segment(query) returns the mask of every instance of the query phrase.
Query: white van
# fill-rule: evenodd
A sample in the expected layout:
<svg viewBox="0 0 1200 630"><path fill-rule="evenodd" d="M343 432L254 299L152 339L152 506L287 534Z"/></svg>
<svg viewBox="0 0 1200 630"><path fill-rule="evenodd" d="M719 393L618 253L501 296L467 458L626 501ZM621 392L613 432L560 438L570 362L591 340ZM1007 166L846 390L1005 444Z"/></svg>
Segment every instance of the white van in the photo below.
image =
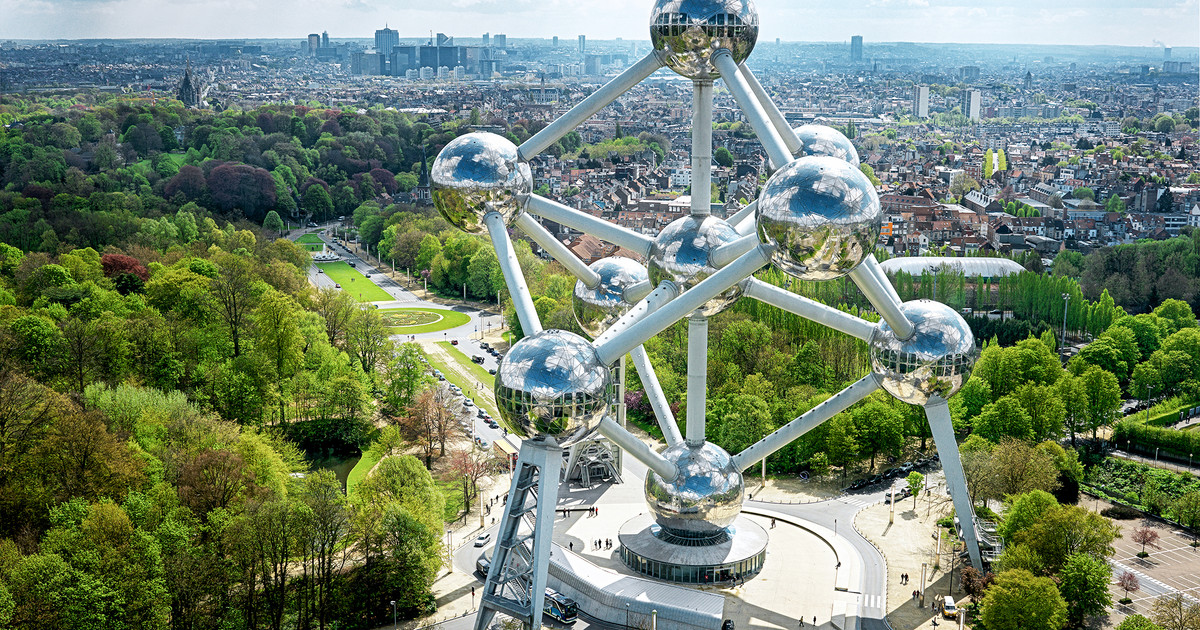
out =
<svg viewBox="0 0 1200 630"><path fill-rule="evenodd" d="M942 609L942 615L944 619L957 619L957 613L958 613L955 602L952 596L947 595L944 598Z"/></svg>

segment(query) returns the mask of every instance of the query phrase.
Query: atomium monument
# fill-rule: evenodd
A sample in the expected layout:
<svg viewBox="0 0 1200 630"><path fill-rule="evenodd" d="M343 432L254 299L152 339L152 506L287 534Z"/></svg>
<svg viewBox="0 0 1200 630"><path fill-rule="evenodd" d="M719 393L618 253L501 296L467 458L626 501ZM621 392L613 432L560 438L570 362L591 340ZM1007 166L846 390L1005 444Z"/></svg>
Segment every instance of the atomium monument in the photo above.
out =
<svg viewBox="0 0 1200 630"><path fill-rule="evenodd" d="M649 26L655 50L521 145L492 134L472 133L450 142L436 160L431 175L435 205L450 223L467 232L489 234L526 338L511 347L497 373L495 394L502 416L523 441L475 625L483 630L500 611L536 629L540 624L563 450L601 435L650 468L644 485L650 516L621 530L622 557L631 568L658 578L687 582L712 577L713 562L737 561L721 569L735 576L750 577L762 567L758 547L766 542L740 515L744 496L744 471L880 388L926 411L973 565L982 566L978 535L946 401L967 380L977 355L974 339L964 320L950 308L928 300L902 303L871 253L881 231L882 214L877 193L859 169L854 145L832 128L810 125L793 129L745 64L756 43L760 19L751 0L656 0ZM726 220L710 216L710 202L702 195L693 196L690 213L651 238L535 195L528 161L663 66L693 81L692 189L711 188L713 81L722 80L759 137L774 173L757 200ZM862 340L869 345L871 373L735 456L708 442L705 435L708 318L742 299L757 299ZM591 341L569 332L543 329L510 241L509 228L520 229L578 278L573 301L578 322ZM684 435L680 432L642 344L685 317L688 321L688 389ZM620 426L610 413L616 381L612 371L630 355L664 434L667 450L656 453ZM875 324L753 278L755 272L770 264L798 280L823 281L849 276L882 316ZM587 266L552 236L532 215L593 235L645 258L647 266L627 259L606 259ZM651 556L665 545L700 559L692 567L661 566Z"/></svg>

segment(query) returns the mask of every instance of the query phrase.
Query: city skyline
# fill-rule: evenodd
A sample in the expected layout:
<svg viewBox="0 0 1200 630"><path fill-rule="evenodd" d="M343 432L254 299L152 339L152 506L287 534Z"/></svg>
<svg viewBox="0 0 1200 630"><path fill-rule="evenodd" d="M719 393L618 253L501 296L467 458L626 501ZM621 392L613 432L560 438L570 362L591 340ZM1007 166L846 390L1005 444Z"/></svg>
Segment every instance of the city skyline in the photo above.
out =
<svg viewBox="0 0 1200 630"><path fill-rule="evenodd" d="M304 38L307 33L329 31L333 38L367 38L385 22L400 32L401 38L421 36L431 30L463 37L478 37L485 32L507 32L514 37L572 39L581 33L596 39L648 40L644 20L629 19L639 13L648 15L652 3L647 0L574 1L558 0L536 3L529 0L452 0L450 9L429 9L427 4L403 0L386 6L369 0L345 0L327 5L262 2L249 7L222 3L154 2L147 0L48 0L36 3L0 0L0 11L10 17L0 28L0 39L181 38L223 39ZM852 35L864 36L867 56L872 42L1045 44L1193 47L1200 44L1200 32L1194 27L1200 18L1200 0L1065 0L1050 7L1032 0L1009 0L980 7L965 0L868 0L857 3L856 11L845 11L845 4L829 0L814 0L799 6L786 0L760 0L756 3L763 18L760 40L849 42Z"/></svg>

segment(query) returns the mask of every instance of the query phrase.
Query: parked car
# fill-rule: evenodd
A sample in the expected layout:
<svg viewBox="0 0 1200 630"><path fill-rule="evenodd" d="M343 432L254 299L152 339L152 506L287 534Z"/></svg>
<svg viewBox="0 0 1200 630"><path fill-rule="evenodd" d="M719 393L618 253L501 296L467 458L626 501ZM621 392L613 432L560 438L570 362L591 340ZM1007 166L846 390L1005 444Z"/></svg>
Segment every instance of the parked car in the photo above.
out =
<svg viewBox="0 0 1200 630"><path fill-rule="evenodd" d="M486 532L481 534L475 539L474 544L475 547L482 547L486 545L491 539L491 532Z"/></svg>
<svg viewBox="0 0 1200 630"><path fill-rule="evenodd" d="M488 370L488 371L490 375L495 375L497 374L497 370L493 368L491 369Z"/></svg>
<svg viewBox="0 0 1200 630"><path fill-rule="evenodd" d="M474 405L473 401L471 399L467 398L465 398L463 403L465 407L473 407Z"/></svg>
<svg viewBox="0 0 1200 630"><path fill-rule="evenodd" d="M488 427L494 429L498 429L499 427L498 423L494 420L492 419L488 419L485 423Z"/></svg>
<svg viewBox="0 0 1200 630"><path fill-rule="evenodd" d="M348 261L348 265L353 268L357 267L356 266L356 263L352 261Z"/></svg>
<svg viewBox="0 0 1200 630"><path fill-rule="evenodd" d="M340 289L343 287L338 283L335 283L335 288Z"/></svg>
<svg viewBox="0 0 1200 630"><path fill-rule="evenodd" d="M456 346L460 345L459 344L459 342L456 338L455 340L451 340L451 345Z"/></svg>
<svg viewBox="0 0 1200 630"><path fill-rule="evenodd" d="M490 350L490 346L488 343L484 342L480 343L480 347L485 350Z"/></svg>
<svg viewBox="0 0 1200 630"><path fill-rule="evenodd" d="M484 361L483 357L476 355L471 357L471 359L474 363L482 365Z"/></svg>

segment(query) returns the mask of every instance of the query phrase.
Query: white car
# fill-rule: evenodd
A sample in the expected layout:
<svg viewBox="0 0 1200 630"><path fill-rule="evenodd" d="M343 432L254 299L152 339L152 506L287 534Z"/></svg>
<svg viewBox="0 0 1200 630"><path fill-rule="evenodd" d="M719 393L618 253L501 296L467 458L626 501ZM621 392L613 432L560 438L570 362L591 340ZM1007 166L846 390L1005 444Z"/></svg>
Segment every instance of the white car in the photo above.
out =
<svg viewBox="0 0 1200 630"><path fill-rule="evenodd" d="M491 539L491 532L485 532L477 537L474 542L474 547L482 547L486 545Z"/></svg>

